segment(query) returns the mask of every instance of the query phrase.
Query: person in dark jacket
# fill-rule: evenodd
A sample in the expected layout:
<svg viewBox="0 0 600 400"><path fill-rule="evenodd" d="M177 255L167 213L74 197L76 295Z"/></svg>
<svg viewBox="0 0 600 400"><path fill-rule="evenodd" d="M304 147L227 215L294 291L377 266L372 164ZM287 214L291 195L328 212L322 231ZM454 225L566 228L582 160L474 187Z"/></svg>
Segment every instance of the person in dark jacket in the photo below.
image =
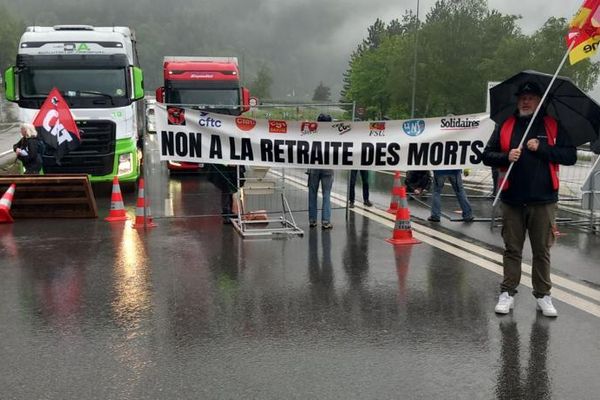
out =
<svg viewBox="0 0 600 400"><path fill-rule="evenodd" d="M26 174L39 174L42 168L42 156L40 153L39 141L37 137L37 132L34 126L28 123L22 123L20 126L21 138L13 147L13 149L16 154L17 158L22 164Z"/></svg>
<svg viewBox="0 0 600 400"><path fill-rule="evenodd" d="M428 171L414 170L416 171L408 171L406 175L405 182L406 189L408 194L419 195L423 194L424 191L428 191L431 185L432 178L431 177L431 173Z"/></svg>
<svg viewBox="0 0 600 400"><path fill-rule="evenodd" d="M517 92L517 112L495 128L484 150L483 161L485 165L498 168L500 174L499 187L502 204L502 235L505 246L503 257L504 276L500 289L501 293L494 312L506 315L514 306L514 295L520 282L521 272L522 251L526 232L529 236L533 253L532 268L533 295L537 298L537 306L545 316L555 317L557 313L550 295L551 286L550 273L550 248L554 241L556 205L558 201L558 164L574 165L577 157L576 148L572 144L568 134L556 120L540 111L520 149L519 144L533 115L541 100L542 92L535 82L527 82L522 84ZM511 163L515 164L505 183L505 172Z"/></svg>

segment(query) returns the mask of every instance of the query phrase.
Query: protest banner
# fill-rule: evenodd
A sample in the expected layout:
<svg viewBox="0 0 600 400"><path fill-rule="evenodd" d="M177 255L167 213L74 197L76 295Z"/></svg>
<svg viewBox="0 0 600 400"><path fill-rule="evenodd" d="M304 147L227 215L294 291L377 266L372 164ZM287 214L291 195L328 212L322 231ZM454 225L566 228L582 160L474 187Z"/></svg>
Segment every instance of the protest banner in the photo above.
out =
<svg viewBox="0 0 600 400"><path fill-rule="evenodd" d="M156 104L156 119L161 161L191 162L272 167L391 170L424 170L469 168L484 167L481 158L484 147L494 128L494 123L487 114L478 114L421 119L352 122L348 121L317 122L313 121L262 120L247 117L215 114L199 110Z"/></svg>

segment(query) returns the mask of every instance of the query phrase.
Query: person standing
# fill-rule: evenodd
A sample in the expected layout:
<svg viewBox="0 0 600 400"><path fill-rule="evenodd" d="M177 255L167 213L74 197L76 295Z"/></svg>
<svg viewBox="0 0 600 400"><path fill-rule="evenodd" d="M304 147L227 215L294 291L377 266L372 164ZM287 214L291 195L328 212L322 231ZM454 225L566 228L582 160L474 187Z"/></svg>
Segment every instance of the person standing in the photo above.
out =
<svg viewBox="0 0 600 400"><path fill-rule="evenodd" d="M427 221L440 222L441 212L441 196L444 186L445 180L448 179L453 189L462 211L463 222L472 222L473 220L472 209L463 186L462 177L462 170L458 169L453 170L440 170L434 171L433 185L432 202L431 215Z"/></svg>
<svg viewBox="0 0 600 400"><path fill-rule="evenodd" d="M522 251L526 233L528 233L533 254L532 267L533 294L536 299L538 309L547 317L557 317L557 311L552 302L551 294L550 263L550 249L554 241L555 216L558 199L559 180L558 175L559 164L574 165L577 158L576 149L562 125L541 110L524 141L524 147L518 146L541 100L543 90L534 82L524 82L517 91L517 111L495 128L484 150L483 161L485 165L499 168L500 176L499 187L502 204L502 235L505 247L503 258L503 280L500 287L500 295L494 312L507 315L514 306L514 299L521 276ZM503 186L504 175L511 163L515 163L511 173Z"/></svg>
<svg viewBox="0 0 600 400"><path fill-rule="evenodd" d="M17 158L22 164L26 174L39 174L42 168L42 161L41 146L40 146L36 128L32 124L26 123L22 123L20 126L21 139L13 146L13 150L16 154Z"/></svg>
<svg viewBox="0 0 600 400"><path fill-rule="evenodd" d="M308 175L309 224L311 228L317 226L317 196L320 184L321 185L322 195L322 208L321 215L322 229L332 229L331 218L331 202L330 198L334 175L334 171L331 169L310 169L307 171ZM332 117L330 115L320 114L316 120L325 122L332 121Z"/></svg>
<svg viewBox="0 0 600 400"><path fill-rule="evenodd" d="M364 206L369 207L373 205L369 198L369 184L368 180L369 176L369 170L351 170L350 174L349 193L349 208L353 208L355 199L355 187L358 173L360 172L361 179L362 183L362 188L363 202Z"/></svg>
<svg viewBox="0 0 600 400"><path fill-rule="evenodd" d="M233 212L234 208L234 201L233 196L238 190L238 177L240 181L240 186L243 186L244 180L245 167L232 165L211 164L209 179L220 191L221 203L221 215L224 224L231 224L231 218L237 217L237 214Z"/></svg>

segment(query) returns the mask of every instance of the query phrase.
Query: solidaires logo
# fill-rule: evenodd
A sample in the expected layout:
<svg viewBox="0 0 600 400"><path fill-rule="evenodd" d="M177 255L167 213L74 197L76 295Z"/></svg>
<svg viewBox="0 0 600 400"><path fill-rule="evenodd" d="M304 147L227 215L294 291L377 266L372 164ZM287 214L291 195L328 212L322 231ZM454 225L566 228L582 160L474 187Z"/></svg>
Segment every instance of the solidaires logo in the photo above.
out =
<svg viewBox="0 0 600 400"><path fill-rule="evenodd" d="M423 120L407 120L409 121L405 121L402 125L402 128L405 133L410 136L417 136L423 133L425 129L425 121Z"/></svg>

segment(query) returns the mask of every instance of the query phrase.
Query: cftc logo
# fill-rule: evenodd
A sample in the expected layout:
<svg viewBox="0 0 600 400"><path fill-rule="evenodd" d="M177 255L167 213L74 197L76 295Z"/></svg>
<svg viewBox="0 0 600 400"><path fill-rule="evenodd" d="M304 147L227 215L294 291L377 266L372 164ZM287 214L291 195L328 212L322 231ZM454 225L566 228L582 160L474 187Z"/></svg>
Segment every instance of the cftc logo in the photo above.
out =
<svg viewBox="0 0 600 400"><path fill-rule="evenodd" d="M411 136L417 136L423 133L425 129L425 121L423 120L408 120L402 124L403 131L408 135Z"/></svg>

